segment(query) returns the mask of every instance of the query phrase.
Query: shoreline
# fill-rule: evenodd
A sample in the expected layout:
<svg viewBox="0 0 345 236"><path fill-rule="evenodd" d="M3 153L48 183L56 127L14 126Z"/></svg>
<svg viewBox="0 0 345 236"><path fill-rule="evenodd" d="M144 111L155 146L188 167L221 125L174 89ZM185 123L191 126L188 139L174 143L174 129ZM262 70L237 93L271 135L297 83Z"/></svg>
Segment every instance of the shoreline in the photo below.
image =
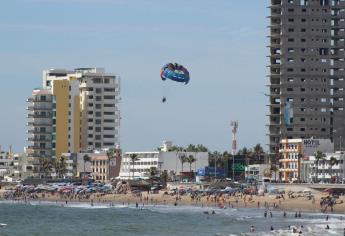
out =
<svg viewBox="0 0 345 236"><path fill-rule="evenodd" d="M232 208L237 209L247 209L245 208L281 212L293 212L329 214L340 214L345 215L345 203L333 205L333 211L328 210L323 213L318 203L323 194L317 194L315 204L303 197L290 199L291 198L280 199L276 199L271 196L252 196L246 195L241 197L237 196L232 196L225 198L216 199L203 196L195 201L188 196L183 196L179 197L161 194L150 194L144 193L141 197L130 194L92 194L89 199L82 199L60 196L56 194L37 194L37 198L33 199L26 199L20 198L7 200L0 197L0 203L21 203L23 204L33 202L37 203L41 202L58 203L62 204L75 203L79 204L88 203L92 206L97 204L104 205L119 205L126 206L138 204L138 207L149 206L167 206L176 207L180 206L201 207L199 208L207 207L215 209L228 209ZM344 196L340 198L343 200Z"/></svg>

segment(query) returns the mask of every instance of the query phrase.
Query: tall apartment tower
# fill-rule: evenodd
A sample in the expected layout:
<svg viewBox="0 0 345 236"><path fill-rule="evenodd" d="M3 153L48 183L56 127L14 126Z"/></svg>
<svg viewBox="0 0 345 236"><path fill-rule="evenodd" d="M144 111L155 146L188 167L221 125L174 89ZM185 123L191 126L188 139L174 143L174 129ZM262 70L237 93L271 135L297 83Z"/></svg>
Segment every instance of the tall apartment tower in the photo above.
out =
<svg viewBox="0 0 345 236"><path fill-rule="evenodd" d="M345 8L345 1L341 0L271 0L270 31L270 54L269 97L270 101L269 108L269 146L271 155L278 152L280 139L293 138L324 138L333 140L336 150L343 146L341 142L345 136L345 103L344 99L345 95Z"/></svg>
<svg viewBox="0 0 345 236"><path fill-rule="evenodd" d="M119 145L119 137L120 115L119 107L120 97L120 89L119 78L113 74L105 73L104 69L96 68L79 68L74 70L54 69L47 70L43 72L43 89L38 89L33 91L32 97L28 99L29 105L28 140L29 144L27 149L31 156L36 157L60 157L62 153L74 153L113 148Z"/></svg>

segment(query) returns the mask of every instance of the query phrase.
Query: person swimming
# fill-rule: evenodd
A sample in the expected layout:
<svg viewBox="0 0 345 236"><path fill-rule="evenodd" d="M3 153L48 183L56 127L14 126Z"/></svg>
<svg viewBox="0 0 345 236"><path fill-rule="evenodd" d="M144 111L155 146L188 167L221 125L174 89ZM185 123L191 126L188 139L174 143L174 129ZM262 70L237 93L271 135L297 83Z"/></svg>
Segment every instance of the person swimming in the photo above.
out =
<svg viewBox="0 0 345 236"><path fill-rule="evenodd" d="M255 232L255 227L252 225L250 228L250 232Z"/></svg>
<svg viewBox="0 0 345 236"><path fill-rule="evenodd" d="M328 229L326 230L330 229L329 225L327 224L325 229Z"/></svg>

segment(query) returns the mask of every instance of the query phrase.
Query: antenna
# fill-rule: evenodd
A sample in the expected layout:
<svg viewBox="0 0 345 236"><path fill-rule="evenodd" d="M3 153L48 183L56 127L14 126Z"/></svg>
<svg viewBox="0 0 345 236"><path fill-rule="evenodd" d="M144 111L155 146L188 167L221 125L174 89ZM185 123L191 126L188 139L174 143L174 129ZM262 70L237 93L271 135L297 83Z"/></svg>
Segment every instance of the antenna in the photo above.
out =
<svg viewBox="0 0 345 236"><path fill-rule="evenodd" d="M237 146L236 136L238 127L238 121L231 121L232 133L233 134L232 139L232 154L234 155L236 154Z"/></svg>
<svg viewBox="0 0 345 236"><path fill-rule="evenodd" d="M235 161L235 157L237 146L236 136L238 127L238 121L231 121L230 125L232 128L232 154L233 158L232 169L232 181L236 180L235 179L235 165L234 167Z"/></svg>

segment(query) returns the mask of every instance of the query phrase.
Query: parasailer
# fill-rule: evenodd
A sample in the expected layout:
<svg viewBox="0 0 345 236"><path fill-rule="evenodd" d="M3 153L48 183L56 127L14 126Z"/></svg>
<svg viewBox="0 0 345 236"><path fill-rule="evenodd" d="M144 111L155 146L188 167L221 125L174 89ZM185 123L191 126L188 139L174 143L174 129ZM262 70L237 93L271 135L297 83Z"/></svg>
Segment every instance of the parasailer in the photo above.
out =
<svg viewBox="0 0 345 236"><path fill-rule="evenodd" d="M161 70L161 77L163 81L166 80L170 80L183 83L188 84L190 79L189 73L187 69L181 65L180 65L177 63L167 63Z"/></svg>
<svg viewBox="0 0 345 236"><path fill-rule="evenodd" d="M187 69L181 65L177 63L168 63L162 67L160 76L163 81L167 80L171 80L177 82L188 84L190 79L189 73ZM166 101L167 100L165 96L162 99L162 103L165 103Z"/></svg>

